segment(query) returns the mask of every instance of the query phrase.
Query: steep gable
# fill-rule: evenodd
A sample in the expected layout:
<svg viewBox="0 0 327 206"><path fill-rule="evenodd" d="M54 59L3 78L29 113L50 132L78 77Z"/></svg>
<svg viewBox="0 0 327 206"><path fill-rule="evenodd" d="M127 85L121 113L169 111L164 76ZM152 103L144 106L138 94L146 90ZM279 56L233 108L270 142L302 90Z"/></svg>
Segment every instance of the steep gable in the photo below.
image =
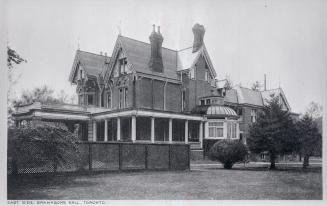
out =
<svg viewBox="0 0 327 206"><path fill-rule="evenodd" d="M177 67L177 71L185 70L194 68L200 57L203 57L205 60L212 77L215 78L217 75L215 69L214 69L209 55L204 44L203 44L200 49L199 49L195 52L193 52L193 47L189 47L178 51Z"/></svg>
<svg viewBox="0 0 327 206"><path fill-rule="evenodd" d="M100 55L88 52L79 50L77 50L76 53L74 61L69 78L70 83L75 83L77 74L80 68L84 71L86 76L88 77L92 76L93 77L98 77L102 72L102 71L107 69L107 66L110 60L110 57L102 55Z"/></svg>

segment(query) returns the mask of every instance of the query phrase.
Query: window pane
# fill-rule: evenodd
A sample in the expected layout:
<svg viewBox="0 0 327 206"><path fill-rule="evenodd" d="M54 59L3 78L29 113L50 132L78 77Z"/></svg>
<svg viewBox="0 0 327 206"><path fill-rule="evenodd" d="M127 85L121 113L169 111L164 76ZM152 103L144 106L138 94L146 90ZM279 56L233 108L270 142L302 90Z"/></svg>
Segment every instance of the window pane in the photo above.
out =
<svg viewBox="0 0 327 206"><path fill-rule="evenodd" d="M209 128L209 137L215 137L214 132L214 128Z"/></svg>
<svg viewBox="0 0 327 206"><path fill-rule="evenodd" d="M223 128L216 128L216 133L217 137L223 137Z"/></svg>
<svg viewBox="0 0 327 206"><path fill-rule="evenodd" d="M227 138L231 138L231 123L227 123Z"/></svg>
<svg viewBox="0 0 327 206"><path fill-rule="evenodd" d="M88 95L88 105L93 105L93 95Z"/></svg>
<svg viewBox="0 0 327 206"><path fill-rule="evenodd" d="M128 90L129 89L125 88L125 93L124 102L126 108L128 105Z"/></svg>
<svg viewBox="0 0 327 206"><path fill-rule="evenodd" d="M107 94L107 107L110 108L111 108L111 94L110 90Z"/></svg>

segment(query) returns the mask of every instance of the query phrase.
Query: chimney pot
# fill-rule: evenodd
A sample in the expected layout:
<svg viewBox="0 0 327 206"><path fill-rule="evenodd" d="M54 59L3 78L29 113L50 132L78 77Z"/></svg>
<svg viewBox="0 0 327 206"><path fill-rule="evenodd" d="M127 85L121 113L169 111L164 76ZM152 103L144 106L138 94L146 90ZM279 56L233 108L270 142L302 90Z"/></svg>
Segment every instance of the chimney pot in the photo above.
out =
<svg viewBox="0 0 327 206"><path fill-rule="evenodd" d="M154 71L159 72L163 72L162 51L162 46L163 38L161 34L160 33L160 26L158 26L158 32L159 33L155 32L155 25L153 25L153 31L149 37L151 45L151 54L149 63L149 67Z"/></svg>
<svg viewBox="0 0 327 206"><path fill-rule="evenodd" d="M153 32L155 32L155 24L151 25L153 26Z"/></svg>
<svg viewBox="0 0 327 206"><path fill-rule="evenodd" d="M199 50L203 44L203 39L205 32L204 26L197 23L193 26L192 30L194 35L193 52L195 52Z"/></svg>

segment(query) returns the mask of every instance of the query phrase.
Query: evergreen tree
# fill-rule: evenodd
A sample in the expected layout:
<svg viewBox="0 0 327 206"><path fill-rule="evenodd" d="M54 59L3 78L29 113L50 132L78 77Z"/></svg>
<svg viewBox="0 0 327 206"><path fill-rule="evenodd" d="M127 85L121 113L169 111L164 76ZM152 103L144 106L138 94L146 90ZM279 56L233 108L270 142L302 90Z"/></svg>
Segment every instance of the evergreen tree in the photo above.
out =
<svg viewBox="0 0 327 206"><path fill-rule="evenodd" d="M278 155L286 154L290 153L296 149L298 144L295 133L295 126L292 120L288 111L282 110L282 107L279 103L278 97L273 97L258 115L257 122L250 126L250 135L247 142L249 147L250 151L257 154L266 151L269 153L271 166L270 164L270 169L275 169L275 160Z"/></svg>
<svg viewBox="0 0 327 206"><path fill-rule="evenodd" d="M297 134L299 139L300 145L299 150L300 154L304 157L303 165L303 169L310 165L309 164L309 160L310 156L312 156L316 153L318 153L322 151L322 136L319 132L317 125L317 124L314 120L310 115L307 114L302 117L300 121L297 122L297 130L298 130Z"/></svg>

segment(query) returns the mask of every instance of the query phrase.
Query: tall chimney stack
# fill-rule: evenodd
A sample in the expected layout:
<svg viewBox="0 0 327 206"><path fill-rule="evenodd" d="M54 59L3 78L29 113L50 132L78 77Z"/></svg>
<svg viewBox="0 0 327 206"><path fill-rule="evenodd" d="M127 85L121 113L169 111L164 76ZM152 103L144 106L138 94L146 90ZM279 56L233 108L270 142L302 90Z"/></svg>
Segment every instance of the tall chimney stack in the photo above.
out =
<svg viewBox="0 0 327 206"><path fill-rule="evenodd" d="M193 26L192 30L194 35L193 49L192 53L196 52L200 49L203 44L203 40L205 32L205 30L204 26L197 23Z"/></svg>
<svg viewBox="0 0 327 206"><path fill-rule="evenodd" d="M160 26L157 27L158 31L157 33L155 30L155 25L153 25L153 30L149 38L150 39L151 47L151 54L149 63L149 67L154 71L159 72L163 72L162 51L161 51L162 49L163 37L160 32Z"/></svg>

